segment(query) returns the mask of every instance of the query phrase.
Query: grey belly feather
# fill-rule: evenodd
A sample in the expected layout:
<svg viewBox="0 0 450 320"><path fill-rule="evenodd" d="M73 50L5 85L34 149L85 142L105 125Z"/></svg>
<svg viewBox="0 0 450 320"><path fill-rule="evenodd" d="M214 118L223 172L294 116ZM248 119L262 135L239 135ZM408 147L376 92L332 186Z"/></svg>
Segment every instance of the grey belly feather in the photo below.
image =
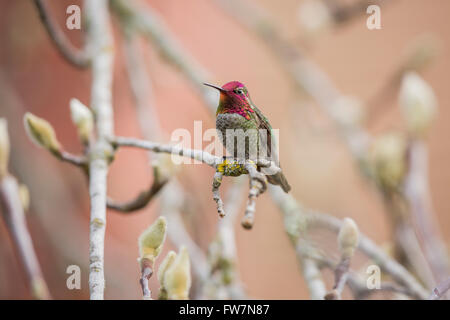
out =
<svg viewBox="0 0 450 320"><path fill-rule="evenodd" d="M268 158L266 151L267 141L264 132L262 135L252 120L248 120L238 114L218 114L216 121L216 127L223 144L232 157L237 158L254 159L261 158Z"/></svg>

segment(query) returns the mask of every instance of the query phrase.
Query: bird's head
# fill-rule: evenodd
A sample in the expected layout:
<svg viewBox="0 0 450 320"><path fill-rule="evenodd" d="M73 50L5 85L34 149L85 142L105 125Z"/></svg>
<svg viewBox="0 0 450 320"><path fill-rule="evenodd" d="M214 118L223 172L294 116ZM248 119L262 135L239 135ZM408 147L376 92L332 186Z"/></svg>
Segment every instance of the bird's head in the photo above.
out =
<svg viewBox="0 0 450 320"><path fill-rule="evenodd" d="M244 84L238 81L232 81L225 84L221 87L212 84L204 83L204 85L217 89L220 93L220 98L218 110L218 114L223 111L238 110L250 108L251 104L249 93Z"/></svg>

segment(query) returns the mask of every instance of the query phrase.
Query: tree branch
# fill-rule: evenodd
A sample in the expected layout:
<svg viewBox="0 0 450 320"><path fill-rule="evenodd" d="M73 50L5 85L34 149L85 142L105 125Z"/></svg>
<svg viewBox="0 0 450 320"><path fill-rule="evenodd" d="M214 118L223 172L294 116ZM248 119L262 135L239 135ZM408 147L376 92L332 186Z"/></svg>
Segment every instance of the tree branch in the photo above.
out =
<svg viewBox="0 0 450 320"><path fill-rule="evenodd" d="M417 140L410 141L408 152L409 170L405 180L403 192L408 201L415 225L422 248L435 278L439 282L443 281L449 276L449 264L447 251L443 240L438 230L434 224L433 218L435 217L432 206L429 186L428 181L428 172L427 149L423 141Z"/></svg>
<svg viewBox="0 0 450 320"><path fill-rule="evenodd" d="M51 299L46 282L45 283L37 257L33 247L33 243L26 225L25 216L19 194L19 187L15 178L10 175L7 175L0 180L0 202L7 229L11 235L12 241L15 246L18 257L25 270L25 274L27 279L33 296L38 299Z"/></svg>
<svg viewBox="0 0 450 320"><path fill-rule="evenodd" d="M89 26L87 34L88 43L92 50L92 79L91 107L94 112L97 138L89 144L89 188L91 203L90 226L90 271L89 282L91 299L96 300L104 298L104 289L105 285L104 274L104 243L106 222L107 180L108 166L113 154L113 150L108 139L113 136L113 111L111 102L113 66L113 39L109 24L108 1L104 0L91 1L86 0L84 4L85 8L85 15Z"/></svg>
<svg viewBox="0 0 450 320"><path fill-rule="evenodd" d="M61 29L57 25L57 24L52 18L48 11L47 5L45 0L33 0L38 10L40 18L46 29L51 39L61 55L64 58L73 65L80 68L86 68L90 66L90 57L86 49L80 50L74 47L66 37Z"/></svg>

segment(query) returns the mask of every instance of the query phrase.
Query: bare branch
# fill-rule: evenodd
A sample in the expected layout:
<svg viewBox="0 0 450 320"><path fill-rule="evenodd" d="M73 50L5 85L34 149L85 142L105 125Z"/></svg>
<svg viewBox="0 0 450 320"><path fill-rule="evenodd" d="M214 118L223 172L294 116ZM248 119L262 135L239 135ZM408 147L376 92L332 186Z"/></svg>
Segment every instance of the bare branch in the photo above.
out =
<svg viewBox="0 0 450 320"><path fill-rule="evenodd" d="M95 115L95 122L97 133L97 139L91 142L89 148L89 187L91 203L90 232L90 273L89 280L91 299L96 300L104 298L104 289L105 285L104 274L104 242L106 222L107 180L108 166L112 156L113 152L109 139L113 134L113 111L111 103L113 66L113 39L109 24L108 1L104 0L92 1L86 0L84 4L86 18L88 22L88 43L92 51L92 88L91 107Z"/></svg>
<svg viewBox="0 0 450 320"><path fill-rule="evenodd" d="M354 18L360 17L366 14L367 7L370 5L375 4L389 3L392 1L383 1L377 0L379 1L367 0L360 0L348 5L344 5L335 0L325 0L325 4L327 5L330 10L332 15L335 22L341 24L349 21Z"/></svg>
<svg viewBox="0 0 450 320"><path fill-rule="evenodd" d="M203 288L202 292L203 296L200 298L213 299L244 299L247 297L242 283L239 278L239 273L237 269L237 257L234 224L244 197L242 186L243 179L239 178L235 178L226 196L226 209L227 215L217 221L217 234L214 240L209 244L208 251L208 259L210 268L209 272L209 276Z"/></svg>
<svg viewBox="0 0 450 320"><path fill-rule="evenodd" d="M88 163L88 162L86 158L82 156L74 155L68 152L63 150L59 155L58 158L62 161L67 162L79 167L86 167Z"/></svg>
<svg viewBox="0 0 450 320"><path fill-rule="evenodd" d="M440 282L445 280L449 273L449 264L447 251L443 240L438 229L435 225L433 219L436 216L433 210L432 205L428 180L428 172L427 149L423 141L417 140L410 141L408 152L409 168L407 176L405 180L403 193L404 193L408 201L413 219L424 254L437 281Z"/></svg>
<svg viewBox="0 0 450 320"><path fill-rule="evenodd" d="M212 190L213 194L213 198L217 204L217 210L219 214L220 218L225 216L225 212L223 206L223 202L220 196L219 189L222 182L223 174L222 172L218 171L214 175L213 179Z"/></svg>
<svg viewBox="0 0 450 320"><path fill-rule="evenodd" d="M360 277L355 271L349 270L347 274L347 280L346 282L354 297L357 300L365 299L370 296L370 295L380 291L396 293L416 299L418 297L409 290L403 286L399 285L395 283L387 282L382 282L379 289L369 289L365 280ZM319 267L326 267L332 270L336 270L338 264L332 260L324 256L316 255L310 258L318 261Z"/></svg>
<svg viewBox="0 0 450 320"><path fill-rule="evenodd" d="M153 273L152 264L150 260L146 258L142 258L140 262L141 268L141 274L140 283L143 293L143 299L146 300L151 300L151 292L149 288L149 280L151 277Z"/></svg>
<svg viewBox="0 0 450 320"><path fill-rule="evenodd" d="M308 288L309 293L311 300L323 300L326 293L326 288L325 284L317 258L318 253L316 249L310 243L307 239L302 238L302 239L290 237L295 249L298 262L300 266L300 270Z"/></svg>
<svg viewBox="0 0 450 320"><path fill-rule="evenodd" d="M90 57L86 49L80 50L74 47L70 42L65 36L62 30L58 27L56 22L52 18L48 11L47 5L45 0L33 0L38 10L41 19L51 39L55 45L61 55L69 62L75 66L81 68L85 68L90 66Z"/></svg>
<svg viewBox="0 0 450 320"><path fill-rule="evenodd" d="M250 177L249 184L250 182L248 201L244 216L240 224L246 229L250 229L253 227L255 210L256 208L256 198L261 194L267 189L267 180L263 174L257 171L255 163L248 162L244 165Z"/></svg>
<svg viewBox="0 0 450 320"><path fill-rule="evenodd" d="M15 245L18 257L25 270L25 275L27 279L33 296L38 299L51 299L46 282L45 283L37 257L33 247L33 243L26 225L25 216L19 194L19 187L15 178L7 174L0 182L0 202L7 229L11 236L14 245Z"/></svg>

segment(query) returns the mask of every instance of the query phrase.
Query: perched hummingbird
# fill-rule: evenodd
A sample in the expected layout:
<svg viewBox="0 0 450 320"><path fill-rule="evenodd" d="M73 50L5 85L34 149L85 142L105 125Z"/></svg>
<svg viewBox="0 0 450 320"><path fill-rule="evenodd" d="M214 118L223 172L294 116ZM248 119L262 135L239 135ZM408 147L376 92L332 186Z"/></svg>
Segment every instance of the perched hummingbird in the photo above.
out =
<svg viewBox="0 0 450 320"><path fill-rule="evenodd" d="M248 142L245 146L245 159L254 158L249 150L258 150L258 155L263 154L265 159L272 161L279 167L277 149L272 147L276 144L273 135L272 128L267 119L257 107L251 101L248 91L244 85L237 81L232 81L227 83L221 87L206 83L204 84L220 91L220 98L216 113L216 127L227 151L235 157L241 153L237 149L239 145L235 143L227 144L227 138L235 140L235 135L231 138L230 133L238 129L242 129L247 135ZM291 188L284 175L281 171L271 175L263 171L266 175L269 183L280 186L287 194ZM259 171L264 168L258 168Z"/></svg>

